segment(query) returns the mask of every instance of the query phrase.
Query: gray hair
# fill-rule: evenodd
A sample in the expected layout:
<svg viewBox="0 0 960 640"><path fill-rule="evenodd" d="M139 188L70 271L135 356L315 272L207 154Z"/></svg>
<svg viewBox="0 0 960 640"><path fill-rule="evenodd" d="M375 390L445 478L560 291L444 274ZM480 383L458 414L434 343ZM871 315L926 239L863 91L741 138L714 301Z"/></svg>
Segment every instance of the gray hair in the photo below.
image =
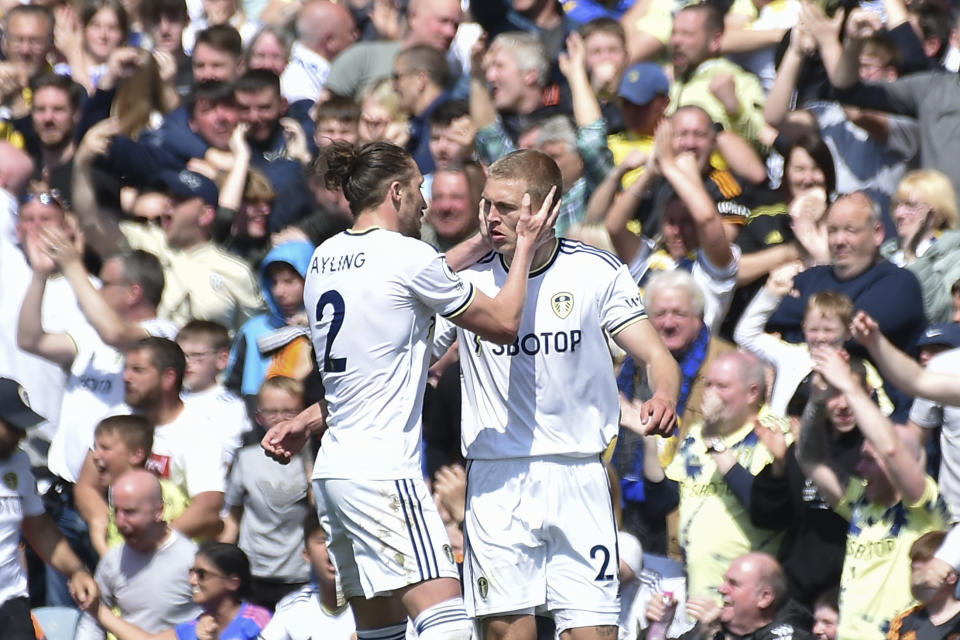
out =
<svg viewBox="0 0 960 640"><path fill-rule="evenodd" d="M547 57L545 48L541 41L533 34L521 31L510 31L499 34L492 42L491 48L501 47L512 55L520 72L536 70L539 84L545 87L548 81L550 72L550 62Z"/></svg>
<svg viewBox="0 0 960 640"><path fill-rule="evenodd" d="M839 196L830 206L831 210L843 201L851 201L867 209L869 213L871 224L875 225L883 223L882 209L875 199L866 192L859 190ZM826 214L829 215L829 209Z"/></svg>
<svg viewBox="0 0 960 640"><path fill-rule="evenodd" d="M538 147L550 142L563 142L572 150L577 150L577 133L573 125L568 117L564 115L554 115L546 119L541 123L537 140Z"/></svg>
<svg viewBox="0 0 960 640"><path fill-rule="evenodd" d="M661 272L653 275L645 286L644 297L644 303L648 308L656 293L665 289L679 288L685 291L690 298L694 313L702 320L705 306L705 297L703 292L692 276L688 271L680 269Z"/></svg>
<svg viewBox="0 0 960 640"><path fill-rule="evenodd" d="M289 60L293 43L293 38L288 30L278 27L270 25L265 25L250 39L244 53L244 58L248 68L251 55L255 45L263 35L268 33L274 36L284 49L287 60Z"/></svg>

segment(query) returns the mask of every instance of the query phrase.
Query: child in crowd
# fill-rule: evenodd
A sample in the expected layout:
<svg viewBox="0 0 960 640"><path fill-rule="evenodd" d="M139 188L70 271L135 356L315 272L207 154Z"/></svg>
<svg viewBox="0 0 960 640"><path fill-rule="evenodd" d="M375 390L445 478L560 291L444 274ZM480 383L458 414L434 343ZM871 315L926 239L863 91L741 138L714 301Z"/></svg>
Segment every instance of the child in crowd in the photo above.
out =
<svg viewBox="0 0 960 640"><path fill-rule="evenodd" d="M334 97L329 100L317 106L314 113L315 129L314 139L318 148L324 148L334 141L340 140L354 144L358 141L358 130L360 118L360 106L350 98Z"/></svg>
<svg viewBox="0 0 960 640"><path fill-rule="evenodd" d="M240 328L230 356L226 381L227 387L240 393L247 405L249 414L253 415L257 406L257 398L262 382L273 375L282 375L303 381L313 368L313 358L303 301L304 278L315 247L308 242L287 242L276 247L267 254L260 267L260 284L269 312L251 318Z"/></svg>
<svg viewBox="0 0 960 640"><path fill-rule="evenodd" d="M839 617L839 586L826 592L819 596L814 603L812 632L817 640L836 640Z"/></svg>
<svg viewBox="0 0 960 640"><path fill-rule="evenodd" d="M735 340L740 347L775 367L776 376L769 402L770 409L777 415L799 415L806 402L806 392L801 401L792 401L800 386L805 387L812 369L811 347L827 344L840 347L850 339L849 326L854 314L853 303L846 295L832 291L820 291L809 297L803 321L804 343L794 344L783 341L776 335L764 333L763 329L768 319L793 288L793 278L801 270L798 262L775 269L770 275L765 285L748 306L741 317L734 334ZM883 384L878 372L866 362L868 386L876 393L881 410L888 416L893 410L893 404L883 390ZM800 410L790 410L794 405Z"/></svg>
<svg viewBox="0 0 960 640"><path fill-rule="evenodd" d="M326 545L327 535L319 522L315 511L311 510L303 521L303 558L309 562L315 579L305 586L282 599L277 605L274 617L260 635L260 640L307 640L321 637L327 640L347 640L355 636L355 623L349 607L338 592L335 571Z"/></svg>
<svg viewBox="0 0 960 640"><path fill-rule="evenodd" d="M200 407L208 414L215 417L213 423L219 425L221 431L220 438L225 443L224 450L227 465L231 464L235 454L241 445L244 434L252 429L245 405L241 399L217 381L229 363L230 338L226 326L206 320L192 320L181 329L176 340L185 355L186 365L183 384L185 390L182 396L185 403Z"/></svg>
<svg viewBox="0 0 960 640"><path fill-rule="evenodd" d="M92 458L97 474L100 492L106 497L114 482L127 471L144 467L153 445L154 427L141 415L119 415L102 419L95 429L95 443ZM89 522L91 542L101 557L110 548L123 543L123 539L117 527L114 510L111 505L109 520L105 522ZM183 513L187 506L188 498L178 487L166 479L160 478L164 507L164 518L168 523Z"/></svg>
<svg viewBox="0 0 960 640"><path fill-rule="evenodd" d="M264 455L258 441L264 432L281 421L294 417L304 408L304 392L302 382L286 377L279 376L266 379L258 395L257 423L264 431L250 438L252 442L239 451L229 478L225 501L228 510L220 540L224 542L237 543L250 559L252 576L250 601L272 610L283 596L306 583L309 577L308 570L301 557L298 532L305 516L311 509L308 499L309 478L312 465L308 448L296 455L290 465L281 465Z"/></svg>

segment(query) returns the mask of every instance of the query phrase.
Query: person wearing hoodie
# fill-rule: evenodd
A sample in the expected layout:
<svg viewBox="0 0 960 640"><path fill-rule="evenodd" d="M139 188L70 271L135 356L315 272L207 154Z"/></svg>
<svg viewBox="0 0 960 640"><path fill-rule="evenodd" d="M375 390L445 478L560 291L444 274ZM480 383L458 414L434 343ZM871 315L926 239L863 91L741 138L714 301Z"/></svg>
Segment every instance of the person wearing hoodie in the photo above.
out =
<svg viewBox="0 0 960 640"><path fill-rule="evenodd" d="M314 247L310 242L288 242L277 246L268 253L261 264L259 272L260 283L269 312L251 318L238 331L231 353L226 375L226 386L243 397L252 416L256 407L257 395L263 380L276 375L283 375L302 381L312 369L311 349L306 315L303 304L303 291L304 279Z"/></svg>

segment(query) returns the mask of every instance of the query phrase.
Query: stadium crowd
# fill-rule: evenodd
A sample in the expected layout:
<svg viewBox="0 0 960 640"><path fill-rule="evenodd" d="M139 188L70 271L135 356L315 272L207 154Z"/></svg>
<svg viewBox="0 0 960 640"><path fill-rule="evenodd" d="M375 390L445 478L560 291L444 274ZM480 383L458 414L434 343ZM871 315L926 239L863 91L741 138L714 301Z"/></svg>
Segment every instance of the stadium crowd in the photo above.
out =
<svg viewBox="0 0 960 640"><path fill-rule="evenodd" d="M0 2L0 638L45 638L51 608L74 608L74 638L253 640L449 638L587 640L591 638L938 640L960 635L960 512L960 5L943 0L36 0ZM395 481L380 492L420 544L410 555L386 542L392 534L361 493L331 480ZM398 286L417 298L414 322L376 296ZM345 438L345 396L359 399L367 431ZM370 375L344 382L348 344ZM289 449L271 434L301 433L303 442ZM384 425L404 423L402 442ZM413 460L416 482L398 464ZM385 589L387 570L403 577Z"/></svg>

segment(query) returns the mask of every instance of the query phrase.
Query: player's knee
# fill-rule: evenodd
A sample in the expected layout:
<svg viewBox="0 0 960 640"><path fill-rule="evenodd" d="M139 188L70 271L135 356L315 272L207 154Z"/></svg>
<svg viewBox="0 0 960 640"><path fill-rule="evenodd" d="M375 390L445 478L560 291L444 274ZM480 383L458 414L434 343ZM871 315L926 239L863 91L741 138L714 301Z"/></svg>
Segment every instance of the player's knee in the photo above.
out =
<svg viewBox="0 0 960 640"><path fill-rule="evenodd" d="M421 640L470 640L473 634L473 624L466 614L463 604L462 598L459 596L430 607L421 612L414 621L414 626Z"/></svg>

